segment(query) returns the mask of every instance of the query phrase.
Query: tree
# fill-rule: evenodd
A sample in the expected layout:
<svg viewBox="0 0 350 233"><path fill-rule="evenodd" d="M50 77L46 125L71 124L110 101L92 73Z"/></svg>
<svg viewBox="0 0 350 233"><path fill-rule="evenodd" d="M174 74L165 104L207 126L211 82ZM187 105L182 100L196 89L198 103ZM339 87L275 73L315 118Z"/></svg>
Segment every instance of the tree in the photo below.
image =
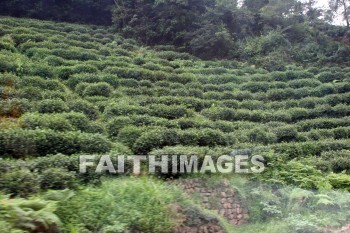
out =
<svg viewBox="0 0 350 233"><path fill-rule="evenodd" d="M329 3L330 9L333 14L332 15L334 18L334 13L335 15L337 11L341 9L341 14L343 15L343 19L345 20L347 28L350 28L350 1L348 0L330 0Z"/></svg>
<svg viewBox="0 0 350 233"><path fill-rule="evenodd" d="M189 50L194 54L199 57L207 59L214 58L223 58L228 56L233 48L233 39L231 35L226 28L222 24L218 26L214 24L205 24L203 27L197 30L192 34L192 38L189 42Z"/></svg>
<svg viewBox="0 0 350 233"><path fill-rule="evenodd" d="M113 0L59 0L10 0L0 0L0 15L8 15L18 17L27 17L41 19L63 21L77 22L90 23L102 25L107 25L111 24L111 8L113 5Z"/></svg>
<svg viewBox="0 0 350 233"><path fill-rule="evenodd" d="M307 19L312 22L319 18L322 14L322 10L316 7L315 8L316 0L308 0L308 1L304 3L304 9Z"/></svg>
<svg viewBox="0 0 350 233"><path fill-rule="evenodd" d="M297 19L296 21L298 22L303 20L303 8L301 2L300 2L296 0L270 0L268 4L264 6L261 10L264 16L270 18L272 18L276 20L279 19L278 21L286 21L283 19L288 19L288 24L290 25L294 23L291 19Z"/></svg>
<svg viewBox="0 0 350 233"><path fill-rule="evenodd" d="M257 12L262 8L269 3L269 0L244 0L243 3L243 7L247 8L248 10L253 12Z"/></svg>

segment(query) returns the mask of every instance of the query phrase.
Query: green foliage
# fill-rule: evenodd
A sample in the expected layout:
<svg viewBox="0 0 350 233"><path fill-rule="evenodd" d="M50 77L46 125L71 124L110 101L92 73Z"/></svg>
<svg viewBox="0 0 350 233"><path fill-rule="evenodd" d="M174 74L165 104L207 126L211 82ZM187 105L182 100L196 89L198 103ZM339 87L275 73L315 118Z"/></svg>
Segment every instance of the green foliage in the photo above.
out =
<svg viewBox="0 0 350 233"><path fill-rule="evenodd" d="M110 137L117 137L120 130L124 127L132 124L132 120L128 117L119 116L121 117L117 117L113 118L107 122L107 131Z"/></svg>
<svg viewBox="0 0 350 233"><path fill-rule="evenodd" d="M42 172L41 187L43 189L53 189L58 190L56 189L76 188L77 186L77 181L76 177L74 173L70 172L66 169L62 168L49 168Z"/></svg>
<svg viewBox="0 0 350 233"><path fill-rule="evenodd" d="M106 118L110 118L120 116L127 116L137 114L143 114L148 112L148 109L144 108L146 107L139 106L135 104L130 103L127 101L119 101L119 103L117 102L111 102L106 108L103 113Z"/></svg>
<svg viewBox="0 0 350 233"><path fill-rule="evenodd" d="M7 156L11 156L15 158L22 158L28 156L44 156L48 154L62 153L67 154L72 154L80 152L87 153L103 153L107 152L111 149L112 145L110 141L102 135L76 132L56 132L51 130L39 129L33 130L11 129L3 131L0 137L0 145L1 154Z"/></svg>
<svg viewBox="0 0 350 233"><path fill-rule="evenodd" d="M159 117L170 119L175 119L187 116L187 117L192 115L192 112L189 110L184 106L179 105L175 105L171 106L172 105L157 104L159 105L151 105L150 108L150 112L149 114L154 116Z"/></svg>
<svg viewBox="0 0 350 233"><path fill-rule="evenodd" d="M348 191L349 191L350 179L350 175L344 174L329 174L327 177L327 178L332 186L335 188L340 189L344 189Z"/></svg>
<svg viewBox="0 0 350 233"><path fill-rule="evenodd" d="M291 126L287 126L289 127L283 127L275 129L275 131L278 143L279 142L286 142L295 140L297 138L298 134L297 130L293 127Z"/></svg>
<svg viewBox="0 0 350 233"><path fill-rule="evenodd" d="M126 145L130 148L132 148L132 147L135 142L142 134L148 128L142 127L131 126L128 126L124 127L119 130L117 139L121 142Z"/></svg>
<svg viewBox="0 0 350 233"><path fill-rule="evenodd" d="M55 69L55 72L58 78L65 80L68 79L75 74L86 73L97 73L98 69L94 66L86 64L81 64L83 65L65 66L60 66Z"/></svg>
<svg viewBox="0 0 350 233"><path fill-rule="evenodd" d="M16 118L21 116L23 113L28 112L32 109L32 105L27 99L23 99L11 98L13 99L5 100L1 100L0 103L1 108L0 109L0 116L5 117L12 117Z"/></svg>
<svg viewBox="0 0 350 233"><path fill-rule="evenodd" d="M102 96L106 97L110 96L113 90L113 88L108 83L102 82L100 83L98 83L87 85L84 90L83 93L84 96Z"/></svg>
<svg viewBox="0 0 350 233"><path fill-rule="evenodd" d="M58 217L53 213L56 209L56 203L53 201L45 200L37 198L25 199L18 198L14 199L10 199L8 196L0 195L3 204L0 207L0 218L1 216L0 225L4 233L21 232L27 232L32 233L45 231L46 232L51 233L59 231L61 223Z"/></svg>
<svg viewBox="0 0 350 233"><path fill-rule="evenodd" d="M33 194L39 191L40 189L40 179L38 174L30 172L29 170L16 168L12 171L5 173L1 174L1 176L0 189L4 191L5 193L10 194L14 196L21 196L25 197Z"/></svg>
<svg viewBox="0 0 350 233"><path fill-rule="evenodd" d="M24 128L34 129L39 128L46 128L61 131L66 131L73 130L73 126L71 124L68 119L66 119L58 114L46 114L28 113L30 114L26 114L21 117L22 124Z"/></svg>
<svg viewBox="0 0 350 233"><path fill-rule="evenodd" d="M69 110L76 112L80 112L85 114L90 120L94 120L98 118L99 114L98 108L96 106L89 102L84 100L79 100L69 100L68 105Z"/></svg>
<svg viewBox="0 0 350 233"><path fill-rule="evenodd" d="M89 188L82 190L74 197L60 205L57 213L65 225L73 224L78 225L87 230L101 230L104 232L122 232L128 229L133 230L138 230L144 232L170 232L176 221L173 217L173 212L169 206L179 200L181 195L172 188L159 181L143 177L144 178L124 179L118 179L111 181L106 181L98 188ZM81 203L90 203L87 205L81 205Z"/></svg>
<svg viewBox="0 0 350 233"><path fill-rule="evenodd" d="M142 155L146 154L152 150L152 149L156 149L161 148L165 146L172 146L178 144L179 142L178 134L176 130L164 128L159 127L159 128L152 129L145 132L141 134L141 136L137 139L133 145L133 151L138 154Z"/></svg>
<svg viewBox="0 0 350 233"><path fill-rule="evenodd" d="M221 132L222 131L211 129L204 128L200 129L191 129L182 131L179 135L179 139L181 144L184 145L189 145L208 146L213 147L218 145L222 145L223 146L227 144L225 135Z"/></svg>
<svg viewBox="0 0 350 233"><path fill-rule="evenodd" d="M169 148L182 146L194 153L192 146L199 147L215 156L224 152L223 147L237 148L256 147L275 151L281 158L282 169L276 164L276 183L292 184L314 189L332 186L343 189L347 186L349 138L349 71L347 64L345 44L332 42L336 27L324 25L321 21L309 24L302 14L303 10L293 8L294 2L283 5L283 1L276 0L263 7L244 0L242 8L237 8L234 3L227 4L214 1L200 2L141 2L136 4L132 10L116 16L117 29L120 33L138 39L156 47L143 47L134 40L126 39L115 33L112 28L16 19L4 17L0 19L0 45L2 49L0 60L0 128L0 155L13 159L34 157L42 162L20 162L14 166L27 168L41 188L54 188L77 187L71 181L77 178L81 182L99 183L99 177L92 174L71 176L70 172L77 169L76 157L60 159L44 158L51 154L63 153L69 155L85 153L90 154L113 152L146 154L161 150L172 152ZM267 202L263 204L266 215L279 216L277 205ZM207 59L224 57L228 60L199 60L185 51ZM128 2L116 2L124 9L129 9ZM345 33L339 30L336 37L341 38ZM307 160L317 156L313 165ZM53 172L48 172L43 176L45 166ZM301 174L289 175L288 170ZM42 184L45 177L49 180ZM274 11L276 18L271 18ZM163 45L169 43L174 46Z"/></svg>
<svg viewBox="0 0 350 233"><path fill-rule="evenodd" d="M43 100L38 103L38 112L43 113L57 113L64 112L68 111L68 107L65 102L59 99L46 99L48 100Z"/></svg>

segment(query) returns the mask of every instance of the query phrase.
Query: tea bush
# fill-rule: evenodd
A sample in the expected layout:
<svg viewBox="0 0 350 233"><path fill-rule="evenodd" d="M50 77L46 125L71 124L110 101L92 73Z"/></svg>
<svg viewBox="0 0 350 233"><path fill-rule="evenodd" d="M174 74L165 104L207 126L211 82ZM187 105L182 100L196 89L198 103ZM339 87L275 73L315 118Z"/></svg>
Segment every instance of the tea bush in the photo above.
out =
<svg viewBox="0 0 350 233"><path fill-rule="evenodd" d="M24 169L15 169L11 171L0 175L1 179L0 184L0 189L4 191L5 193L10 194L14 196L19 196L26 197L35 193L39 191L40 189L40 179L38 174L28 171L30 170Z"/></svg>
<svg viewBox="0 0 350 233"><path fill-rule="evenodd" d="M113 90L112 86L105 82L99 82L101 83L90 84L86 86L83 92L83 95L86 96L100 96L109 97L111 94Z"/></svg>
<svg viewBox="0 0 350 233"><path fill-rule="evenodd" d="M152 129L145 132L141 134L141 135L134 143L132 148L135 153L142 155L144 155L151 151L152 149L161 148L165 146L172 146L178 144L179 142L178 132L176 130L172 129L163 128L159 127L159 128Z"/></svg>
<svg viewBox="0 0 350 233"><path fill-rule="evenodd" d="M54 154L59 153L68 154L72 154L80 152L87 153L104 153L110 151L112 144L107 138L99 134L92 134L76 132L57 132L50 130L40 130L38 129L34 130L12 129L3 131L0 140L0 152L5 156L10 156L16 158L22 158L28 156L44 156L48 154Z"/></svg>
<svg viewBox="0 0 350 233"><path fill-rule="evenodd" d="M79 99L75 100L69 100L68 105L69 110L76 112L80 112L85 114L90 120L94 120L97 119L100 113L97 107L91 103L85 100Z"/></svg>
<svg viewBox="0 0 350 233"><path fill-rule="evenodd" d="M48 100L43 100L38 103L38 111L41 113L57 113L64 112L68 111L68 107L64 101L59 99L46 99Z"/></svg>
<svg viewBox="0 0 350 233"><path fill-rule="evenodd" d="M192 111L188 110L185 106L177 105L170 106L172 105L157 104L159 105L150 105L149 107L150 109L149 114L153 116L165 118L170 119L175 119L180 118L186 116L190 116L192 115Z"/></svg>
<svg viewBox="0 0 350 233"><path fill-rule="evenodd" d="M41 177L42 175L41 182L41 189L45 190L48 189L53 189L57 190L71 188L69 189L73 189L76 188L78 184L77 179L75 174L65 169L61 168L49 168L42 172Z"/></svg>

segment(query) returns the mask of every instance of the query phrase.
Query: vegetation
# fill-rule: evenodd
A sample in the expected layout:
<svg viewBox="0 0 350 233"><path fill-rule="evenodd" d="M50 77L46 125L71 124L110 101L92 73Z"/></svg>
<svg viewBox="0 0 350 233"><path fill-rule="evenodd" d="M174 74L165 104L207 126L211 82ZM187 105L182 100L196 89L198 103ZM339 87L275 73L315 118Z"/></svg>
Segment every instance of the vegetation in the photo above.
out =
<svg viewBox="0 0 350 233"><path fill-rule="evenodd" d="M84 1L68 1L47 11L44 1L3 1L0 6L0 13L48 19L93 23L95 17L114 8L113 13L107 14L94 23L107 25L113 16L113 26L93 26L7 17L0 17L0 227L5 233L70 232L96 232L111 233L131 231L148 232L170 232L182 221L173 206L198 208L199 214L207 214L194 199L180 192L166 180L170 178L187 178L186 175L156 173L154 177L145 176L137 177L95 173L92 169L83 174L79 173L79 155L99 155L109 153L116 155L198 155L201 161L207 154L214 158L237 151L243 152L250 156L257 154L264 156L267 169L263 174L248 176L229 175L217 177L212 174L200 175L208 178L229 180L231 186L237 188L251 215L251 224L233 229L227 228L227 232L317 232L330 227L340 227L349 221L350 151L350 92L349 45L343 40L348 33L346 27L333 26L320 19L312 4L301 5L296 1L243 1L243 6L214 1L146 1L135 2L126 0L109 3L100 2L92 7ZM131 173L131 167L126 163L126 174ZM223 227L227 222L220 220Z"/></svg>

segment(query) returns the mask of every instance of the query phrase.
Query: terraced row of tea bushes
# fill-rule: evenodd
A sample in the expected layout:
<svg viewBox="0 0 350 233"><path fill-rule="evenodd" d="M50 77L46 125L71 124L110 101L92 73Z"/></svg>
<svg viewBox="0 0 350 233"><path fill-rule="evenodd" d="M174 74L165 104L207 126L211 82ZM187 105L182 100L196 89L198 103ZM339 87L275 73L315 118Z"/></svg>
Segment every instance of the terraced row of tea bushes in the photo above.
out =
<svg viewBox="0 0 350 233"><path fill-rule="evenodd" d="M264 147L288 154L291 158L300 158L312 155L321 155L322 151L345 150L349 141L349 87L350 69L335 67L312 67L306 68L291 66L285 71L271 72L234 61L201 61L185 53L180 53L160 48L153 50L139 45L134 41L112 33L109 28L17 19L2 17L0 21L0 85L0 114L4 122L10 122L15 129L2 129L1 151L4 156L18 158L59 153L72 154L81 152L88 153L106 153L121 142L135 153L145 153L168 146L181 145L211 147L225 146L233 148L250 147ZM97 142L87 142L93 139Z"/></svg>

